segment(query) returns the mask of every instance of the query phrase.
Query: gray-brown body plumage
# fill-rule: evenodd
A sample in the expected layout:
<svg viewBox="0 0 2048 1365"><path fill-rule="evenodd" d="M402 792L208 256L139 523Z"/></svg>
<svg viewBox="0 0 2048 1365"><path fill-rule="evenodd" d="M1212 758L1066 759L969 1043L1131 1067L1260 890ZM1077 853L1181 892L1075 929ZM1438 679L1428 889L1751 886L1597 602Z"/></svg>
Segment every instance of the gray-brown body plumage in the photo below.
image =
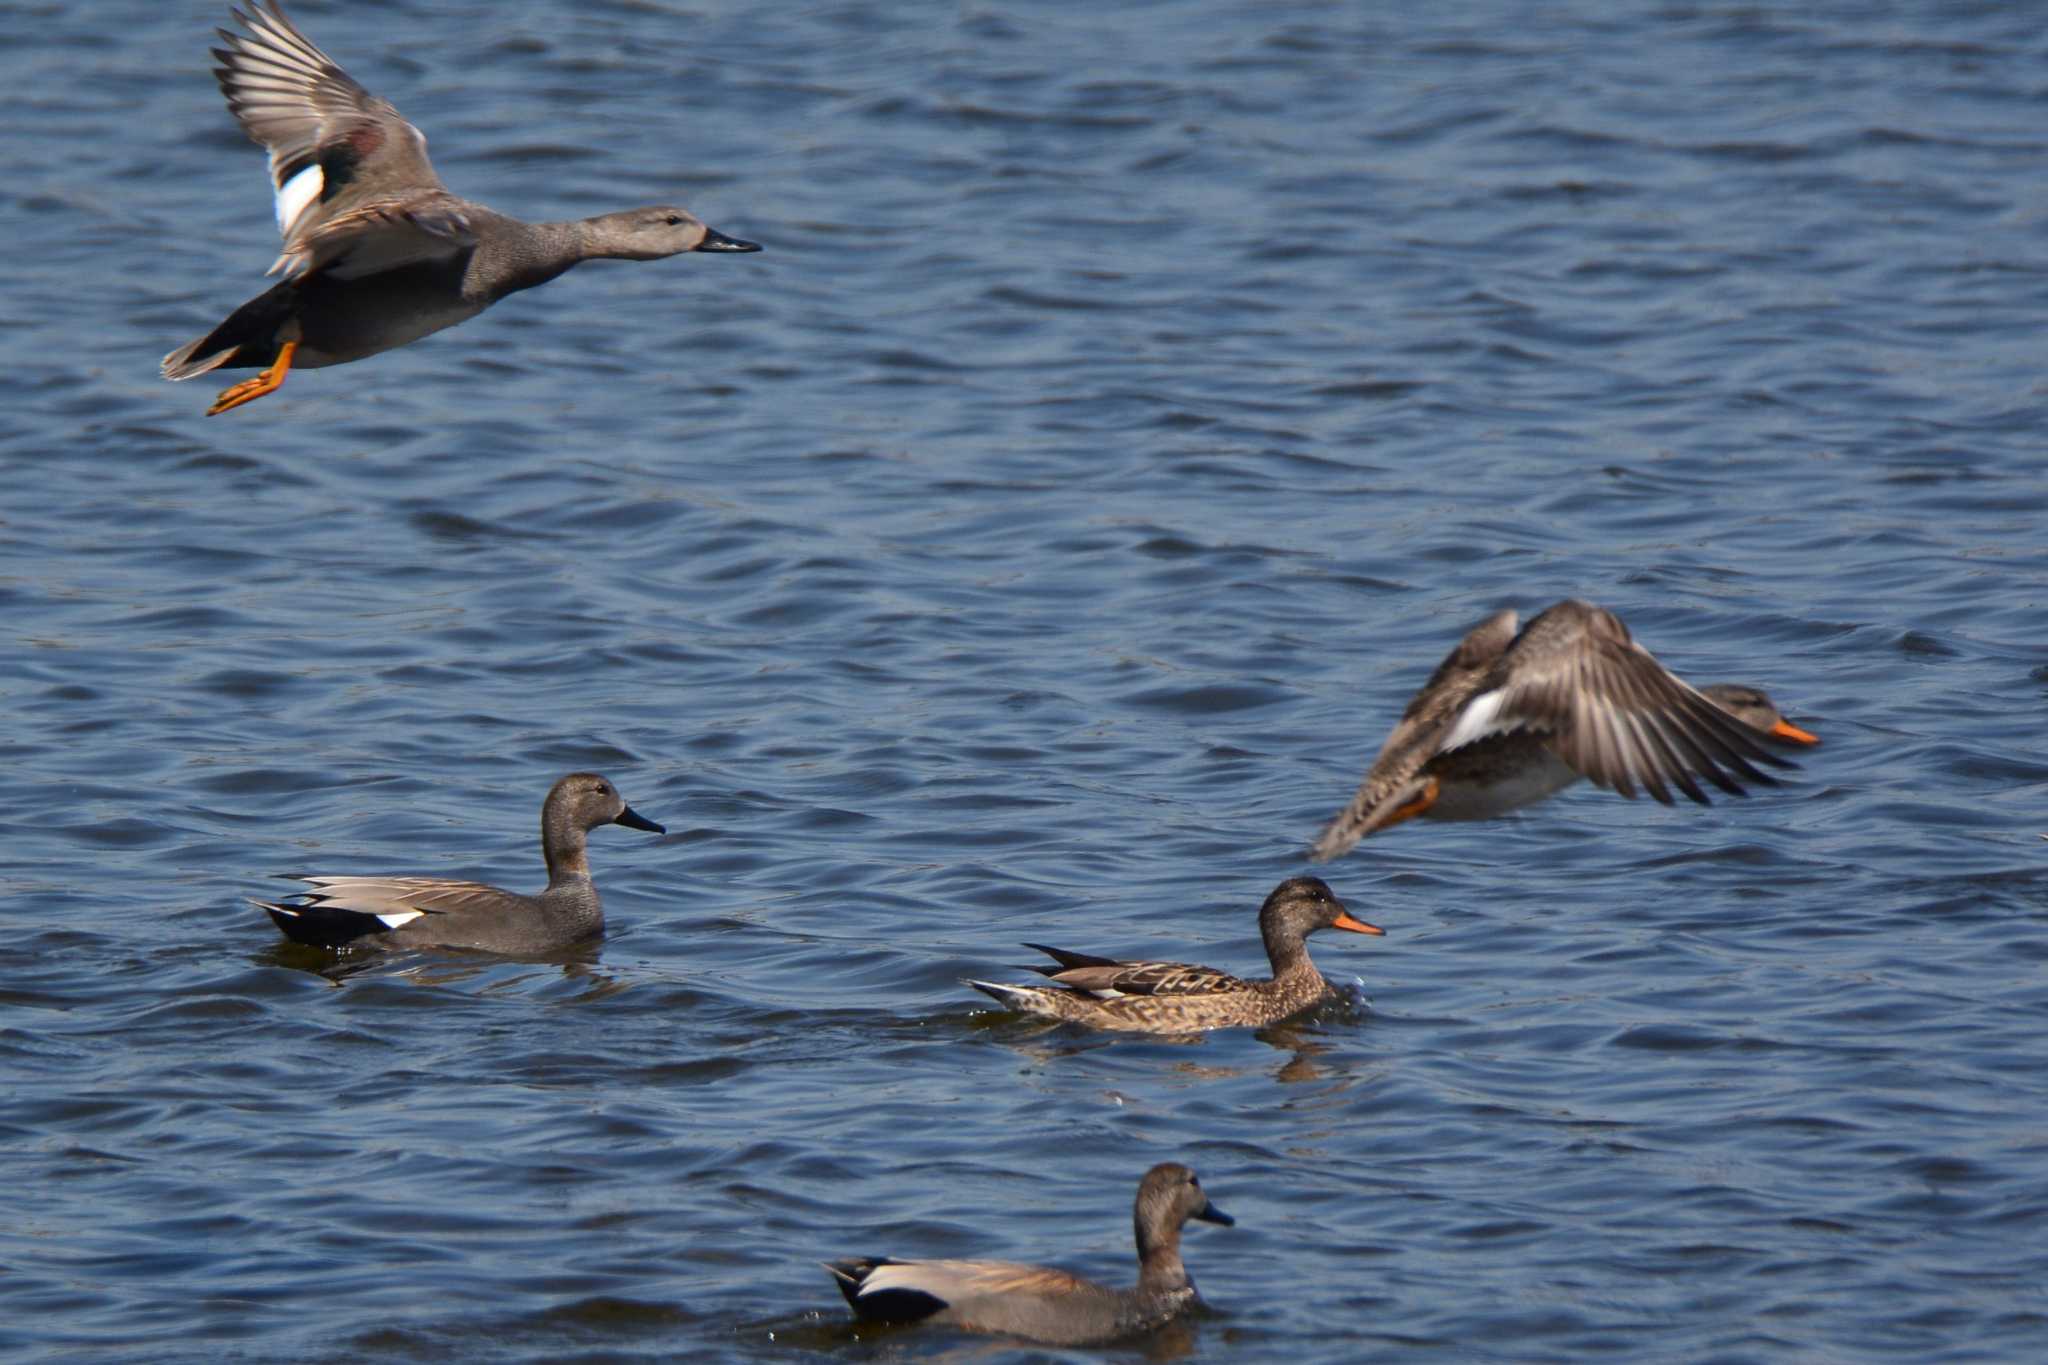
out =
<svg viewBox="0 0 2048 1365"><path fill-rule="evenodd" d="M1211 1204L1193 1171L1177 1163L1161 1163L1146 1172L1132 1210L1140 1273L1133 1289L1112 1289L1055 1268L999 1261L957 1260L905 1261L876 1256L825 1263L856 1317L867 1321L940 1323L967 1330L1011 1336L1051 1345L1076 1345L1115 1340L1157 1327L1200 1300L1180 1255L1181 1227L1191 1218L1230 1226L1234 1220Z"/></svg>
<svg viewBox="0 0 2048 1365"><path fill-rule="evenodd" d="M548 871L548 885L536 895L525 895L475 881L415 876L301 876L293 878L314 888L276 901L255 900L286 936L300 943L333 948L463 948L517 955L550 952L603 933L603 912L587 859L587 831L610 822L661 834L665 829L632 811L608 780L594 773L571 773L553 784L542 811L542 848Z"/></svg>
<svg viewBox="0 0 2048 1365"><path fill-rule="evenodd" d="M720 235L680 207L656 206L566 222L526 223L448 192L427 159L425 137L387 102L369 93L298 31L273 1L232 12L246 33L223 31L215 73L232 112L251 139L268 149L284 250L270 269L284 280L237 309L220 326L164 357L163 375L178 381L223 368L276 367L222 395L218 412L273 390L290 368L313 368L358 360L465 321L510 294L547 282L580 262L601 258L650 260L690 251L750 252L759 246Z"/></svg>

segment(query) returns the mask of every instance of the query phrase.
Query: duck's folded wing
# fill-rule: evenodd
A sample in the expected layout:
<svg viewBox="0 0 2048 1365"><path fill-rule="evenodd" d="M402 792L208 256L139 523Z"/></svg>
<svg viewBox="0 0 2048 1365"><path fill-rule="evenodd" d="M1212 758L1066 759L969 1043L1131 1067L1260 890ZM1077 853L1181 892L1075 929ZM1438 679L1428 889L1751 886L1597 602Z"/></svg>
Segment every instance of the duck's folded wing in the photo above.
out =
<svg viewBox="0 0 2048 1365"><path fill-rule="evenodd" d="M284 250L271 270L293 276L326 263L315 244L327 227L367 204L403 205L444 190L427 157L425 137L390 104L366 90L301 34L273 3L231 12L248 32L218 31L227 46L212 50L219 63L215 73L229 107L248 135L267 150ZM336 242L330 234L323 240L330 250Z"/></svg>
<svg viewBox="0 0 2048 1365"><path fill-rule="evenodd" d="M1075 967L1046 973L1053 982L1068 989L1107 999L1123 996L1171 996L1204 995L1248 989L1246 982L1211 967L1174 962L1140 962L1112 962L1105 965Z"/></svg>
<svg viewBox="0 0 2048 1365"><path fill-rule="evenodd" d="M429 915L446 912L475 890L491 891L479 884L419 878L300 876L295 878L312 888L277 900L252 899L252 903L265 910L286 936L301 943L340 949L400 928Z"/></svg>
<svg viewBox="0 0 2048 1365"><path fill-rule="evenodd" d="M863 1304L876 1297L893 1293L924 1295L952 1308L995 1297L1025 1296L1054 1298L1095 1288L1090 1282L1056 1268L1008 1262L957 1260L902 1261L873 1261L858 1283L855 1295Z"/></svg>
<svg viewBox="0 0 2048 1365"><path fill-rule="evenodd" d="M339 876L308 876L296 878L314 889L297 894L296 899L308 904L321 905L403 921L423 915L487 909L507 895L497 888L473 881L419 877Z"/></svg>
<svg viewBox="0 0 2048 1365"><path fill-rule="evenodd" d="M1036 950L1052 958L1063 968L1092 967L1107 967L1121 965L1117 959L1076 952L1038 943L1026 942L1022 946ZM1033 967L1042 975L1050 976L1054 974L1055 968Z"/></svg>

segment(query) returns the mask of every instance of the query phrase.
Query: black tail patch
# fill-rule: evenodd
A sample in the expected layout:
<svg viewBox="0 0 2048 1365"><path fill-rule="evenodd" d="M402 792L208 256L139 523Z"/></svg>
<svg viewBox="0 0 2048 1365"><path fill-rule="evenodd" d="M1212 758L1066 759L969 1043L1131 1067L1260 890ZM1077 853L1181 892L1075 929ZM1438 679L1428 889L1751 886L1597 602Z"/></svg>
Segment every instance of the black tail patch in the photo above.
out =
<svg viewBox="0 0 2048 1365"><path fill-rule="evenodd" d="M391 928L375 915L320 905L299 906L259 902L282 933L294 942L320 947L340 948L372 934L388 933Z"/></svg>

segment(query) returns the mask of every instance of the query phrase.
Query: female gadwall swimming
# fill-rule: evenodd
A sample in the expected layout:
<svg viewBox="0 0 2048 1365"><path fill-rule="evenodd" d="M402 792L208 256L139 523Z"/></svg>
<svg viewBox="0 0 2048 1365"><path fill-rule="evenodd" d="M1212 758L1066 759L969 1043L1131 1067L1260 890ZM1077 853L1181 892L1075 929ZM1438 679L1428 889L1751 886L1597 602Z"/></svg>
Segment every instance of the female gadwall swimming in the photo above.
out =
<svg viewBox="0 0 2048 1365"><path fill-rule="evenodd" d="M1375 830L1418 816L1440 820L1483 820L1544 799L1583 777L1632 799L1638 783L1659 803L1672 804L1667 782L1701 805L1710 804L1696 777L1736 796L1745 794L1738 778L1767 785L1776 782L1751 762L1796 766L1757 743L1764 736L1799 744L1818 744L1818 738L1785 722L1761 690L1729 683L1696 690L1663 668L1614 614L1584 601L1568 600L1547 608L1517 633L1517 613L1502 610L1473 629L1437 668L1403 713L1348 807L1325 829L1309 852L1316 861L1338 857Z"/></svg>
<svg viewBox="0 0 2048 1365"><path fill-rule="evenodd" d="M542 846L549 874L547 888L532 897L473 881L425 877L298 876L315 889L274 902L256 900L288 938L300 943L333 948L464 948L514 955L550 952L602 933L604 917L586 856L587 831L610 822L659 834L666 829L632 811L607 779L594 773L571 773L553 784L542 811Z"/></svg>
<svg viewBox="0 0 2048 1365"><path fill-rule="evenodd" d="M1173 962L1129 962L1081 954L1037 944L1025 944L1052 957L1060 966L1034 968L1056 984L1019 986L971 980L965 983L1015 1010L1105 1029L1187 1034L1216 1027L1265 1025L1292 1016L1333 996L1332 989L1308 956L1306 936L1327 927L1377 935L1384 931L1352 917L1321 879L1299 876L1283 882L1267 897L1259 913L1260 932L1274 975L1270 980L1243 980L1213 968Z"/></svg>
<svg viewBox="0 0 2048 1365"><path fill-rule="evenodd" d="M689 251L754 252L760 246L718 234L682 208L658 205L569 222L528 224L449 193L427 161L425 137L390 104L367 91L300 33L273 1L231 13L248 34L218 30L228 47L215 50L216 76L232 112L250 138L267 149L284 249L269 273L285 272L283 281L239 308L213 331L164 357L164 377L180 381L220 368L261 368L261 373L224 391L207 413L224 412L277 390L292 367L311 368L357 361L465 321L508 295L547 282L581 262L599 258L654 260Z"/></svg>
<svg viewBox="0 0 2048 1365"><path fill-rule="evenodd" d="M1054 1268L1008 1262L960 1260L901 1261L884 1258L859 1258L825 1263L858 1320L896 1322L931 1321L973 1331L1006 1335L1054 1345L1075 1345L1112 1340L1153 1329L1200 1300L1180 1256L1181 1229L1190 1218L1230 1226L1234 1220L1210 1203L1193 1170L1176 1163L1160 1163L1147 1172L1138 1189L1133 1216L1139 1264L1139 1282L1133 1289L1113 1290Z"/></svg>

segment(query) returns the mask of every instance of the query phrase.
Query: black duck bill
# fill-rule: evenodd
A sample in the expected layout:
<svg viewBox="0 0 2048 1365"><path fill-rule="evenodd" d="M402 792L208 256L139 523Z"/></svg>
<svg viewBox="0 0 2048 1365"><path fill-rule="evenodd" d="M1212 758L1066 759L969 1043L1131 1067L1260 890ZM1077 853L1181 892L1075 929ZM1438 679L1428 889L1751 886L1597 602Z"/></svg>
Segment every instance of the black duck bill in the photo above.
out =
<svg viewBox="0 0 2048 1365"><path fill-rule="evenodd" d="M707 227L704 238L693 250L700 252L722 252L741 253L758 252L762 250L760 244L731 237Z"/></svg>
<svg viewBox="0 0 2048 1365"><path fill-rule="evenodd" d="M665 827L640 815L631 808L626 806L615 819L614 823L648 832L663 834L667 833Z"/></svg>

